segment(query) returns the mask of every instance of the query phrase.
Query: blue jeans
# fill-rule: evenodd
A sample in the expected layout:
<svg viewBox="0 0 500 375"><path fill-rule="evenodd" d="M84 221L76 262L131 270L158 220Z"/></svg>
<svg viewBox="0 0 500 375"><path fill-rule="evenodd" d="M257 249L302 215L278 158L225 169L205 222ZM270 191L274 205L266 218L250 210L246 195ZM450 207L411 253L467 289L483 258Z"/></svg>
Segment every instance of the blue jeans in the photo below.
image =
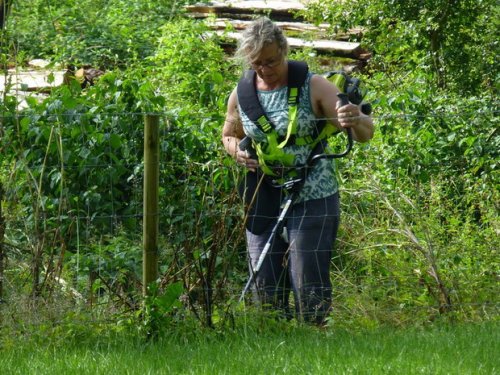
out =
<svg viewBox="0 0 500 375"><path fill-rule="evenodd" d="M295 312L298 319L318 323L323 322L330 310L332 288L330 278L330 266L331 256L339 225L340 213L339 194L336 193L325 198L307 201L293 205L288 212L285 224L288 236L288 242L277 234L256 278L253 288L254 301L266 306L281 310L286 314L290 314L289 309L290 295L293 290L295 305ZM261 252L269 238L275 222L273 222L265 232L259 235L253 234L247 230L247 244L251 265L255 267Z"/></svg>

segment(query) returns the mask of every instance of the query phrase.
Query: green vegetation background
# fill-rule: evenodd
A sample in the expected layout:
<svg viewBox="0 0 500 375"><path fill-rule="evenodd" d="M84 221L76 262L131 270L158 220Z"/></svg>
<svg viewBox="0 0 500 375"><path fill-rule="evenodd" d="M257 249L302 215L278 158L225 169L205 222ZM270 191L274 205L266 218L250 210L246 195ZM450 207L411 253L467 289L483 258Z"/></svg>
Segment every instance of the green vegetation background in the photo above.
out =
<svg viewBox="0 0 500 375"><path fill-rule="evenodd" d="M19 333L36 326L52 331L58 324L110 321L114 326L152 331L166 329L191 319L203 326L224 327L237 325L248 312L233 303L246 277L241 205L233 188L241 172L223 152L220 136L227 97L242 71L240 63L230 58L204 24L184 16L183 3L169 0L130 1L66 0L55 3L39 0L16 0L1 40L1 66L21 69L31 58L45 58L64 67L87 65L107 71L94 85L83 89L76 79L52 91L43 101L29 97L21 110L14 91L7 89L0 100L0 177L5 230L1 311L4 329ZM380 0L353 2L313 1L302 16L311 22L332 24L330 35L359 25L365 29L361 42L374 56L358 75L369 89L368 100L373 103L377 136L367 145L357 145L350 157L339 162L342 197L343 223L333 261L334 307L332 325L373 327L381 325L418 325L441 319L458 321L495 320L498 316L499 234L498 211L499 194L498 67L498 8L495 1L460 1L430 0L415 2ZM161 277L151 298L141 304L142 123L145 112L161 115ZM326 69L311 50L293 51L292 57L307 60L314 72Z"/></svg>

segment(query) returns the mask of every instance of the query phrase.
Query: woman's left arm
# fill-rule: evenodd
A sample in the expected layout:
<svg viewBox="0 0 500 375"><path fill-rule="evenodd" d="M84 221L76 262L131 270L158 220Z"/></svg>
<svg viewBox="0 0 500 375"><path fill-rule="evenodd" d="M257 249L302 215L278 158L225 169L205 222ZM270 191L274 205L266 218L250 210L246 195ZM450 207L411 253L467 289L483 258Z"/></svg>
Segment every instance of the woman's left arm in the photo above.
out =
<svg viewBox="0 0 500 375"><path fill-rule="evenodd" d="M374 127L372 117L363 113L362 114L360 106L350 103L341 107L338 95L340 92L338 88L325 78L319 75L314 75L311 79L311 97L313 105L313 109L317 117L326 118L341 130L352 128L353 139L359 142L366 142L373 138L374 132Z"/></svg>

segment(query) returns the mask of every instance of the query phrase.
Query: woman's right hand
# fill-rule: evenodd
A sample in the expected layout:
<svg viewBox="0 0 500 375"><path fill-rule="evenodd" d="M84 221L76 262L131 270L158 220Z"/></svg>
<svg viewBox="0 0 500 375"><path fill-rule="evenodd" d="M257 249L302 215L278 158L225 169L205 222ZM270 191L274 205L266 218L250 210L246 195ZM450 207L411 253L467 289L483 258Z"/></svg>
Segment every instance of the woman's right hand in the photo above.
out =
<svg viewBox="0 0 500 375"><path fill-rule="evenodd" d="M258 161L252 158L251 158L250 154L246 151L238 150L236 154L236 160L237 164L244 166L251 171L255 172L259 166Z"/></svg>

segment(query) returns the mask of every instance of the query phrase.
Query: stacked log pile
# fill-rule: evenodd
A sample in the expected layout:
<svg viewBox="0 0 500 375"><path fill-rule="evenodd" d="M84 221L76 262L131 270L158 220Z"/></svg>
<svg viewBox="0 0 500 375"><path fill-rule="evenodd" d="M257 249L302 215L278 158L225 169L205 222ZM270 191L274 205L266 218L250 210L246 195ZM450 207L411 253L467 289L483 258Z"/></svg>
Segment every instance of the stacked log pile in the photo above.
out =
<svg viewBox="0 0 500 375"><path fill-rule="evenodd" d="M226 47L234 47L241 36L241 31L256 17L260 15L267 15L281 27L286 32L290 48L295 49L311 48L319 54L350 58L356 61L354 65L363 66L370 57L370 53L362 48L360 43L348 41L354 34L358 40L362 34L362 29L355 29L343 34L338 34L333 38L327 38L330 25L326 24L315 25L304 22L299 12L305 9L305 5L295 0L283 1L234 1L228 0L228 2L218 2L200 3L185 7L188 15L195 18L204 19L213 31L218 34ZM314 37L302 37L305 35L314 35Z"/></svg>
<svg viewBox="0 0 500 375"><path fill-rule="evenodd" d="M19 100L19 109L27 107L26 97L30 97L42 100L56 88L64 84L69 84L73 79L83 88L93 85L95 82L105 72L88 66L84 66L78 69L73 66L68 67L67 70L63 70L59 67L52 66L49 61L39 59L35 59L28 62L28 70L20 70L13 68L6 71L4 75L0 75L0 95L7 93L16 95Z"/></svg>

